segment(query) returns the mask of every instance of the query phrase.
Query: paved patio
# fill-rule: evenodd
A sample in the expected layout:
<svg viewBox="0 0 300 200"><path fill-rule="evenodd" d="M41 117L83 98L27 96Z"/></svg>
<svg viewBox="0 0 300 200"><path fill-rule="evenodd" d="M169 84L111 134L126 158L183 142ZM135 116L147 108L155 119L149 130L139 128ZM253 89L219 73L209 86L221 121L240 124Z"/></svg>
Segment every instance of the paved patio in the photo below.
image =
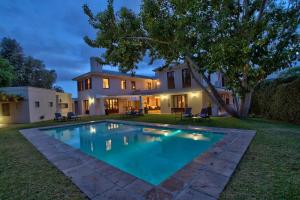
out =
<svg viewBox="0 0 300 200"><path fill-rule="evenodd" d="M75 185L89 198L103 200L108 199L121 200L145 199L149 200L162 199L166 199L213 200L217 199L228 182L235 169L249 145L255 135L255 131L251 130L233 129L206 127L187 126L163 124L133 122L114 120L103 120L101 121L120 122L130 124L139 124L144 125L201 131L219 132L224 134L223 139L217 143L209 150L205 153L198 156L194 160L178 171L166 180L157 186L152 185L138 178L120 170L102 161L93 158L69 146L54 138L43 133L41 129L67 126L65 125L21 130L22 135L29 141L54 165L63 173L70 178ZM96 122L87 122L91 124Z"/></svg>

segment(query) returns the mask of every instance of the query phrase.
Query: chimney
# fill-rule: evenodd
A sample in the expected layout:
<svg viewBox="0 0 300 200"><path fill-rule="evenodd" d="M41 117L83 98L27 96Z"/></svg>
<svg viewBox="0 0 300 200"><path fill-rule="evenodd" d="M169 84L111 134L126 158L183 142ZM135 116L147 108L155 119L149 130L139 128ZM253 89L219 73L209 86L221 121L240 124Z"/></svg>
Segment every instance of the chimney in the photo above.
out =
<svg viewBox="0 0 300 200"><path fill-rule="evenodd" d="M95 57L90 57L90 71L93 72L102 72L102 65L100 64L96 61L98 59Z"/></svg>

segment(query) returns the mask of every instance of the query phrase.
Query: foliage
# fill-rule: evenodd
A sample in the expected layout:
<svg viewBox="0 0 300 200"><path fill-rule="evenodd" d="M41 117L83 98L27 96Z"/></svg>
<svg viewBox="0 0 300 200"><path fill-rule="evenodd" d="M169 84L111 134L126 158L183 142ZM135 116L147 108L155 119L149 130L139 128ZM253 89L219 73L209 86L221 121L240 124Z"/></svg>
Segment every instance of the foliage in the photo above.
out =
<svg viewBox="0 0 300 200"><path fill-rule="evenodd" d="M291 68L290 68L287 70L279 74L279 78L286 79L284 78L295 77L300 77L300 66L295 67Z"/></svg>
<svg viewBox="0 0 300 200"><path fill-rule="evenodd" d="M0 92L0 101L5 102L15 102L22 101L25 99L21 96L17 95L9 94L2 92Z"/></svg>
<svg viewBox="0 0 300 200"><path fill-rule="evenodd" d="M268 118L293 122L300 122L300 77L291 76L293 77L279 78L275 80L270 81L266 81L260 84L257 88L253 95L253 100L251 108L251 112L257 115L260 115Z"/></svg>
<svg viewBox="0 0 300 200"><path fill-rule="evenodd" d="M16 40L4 37L1 42L0 47L0 56L8 60L13 67L13 73L15 74L15 78L11 85L12 86L30 86L51 89L53 84L55 81L57 76L55 70L48 70L42 61L34 58L30 56L25 57L22 49L20 45Z"/></svg>
<svg viewBox="0 0 300 200"><path fill-rule="evenodd" d="M53 89L57 92L65 93L64 92L64 91L62 87L58 86L53 86Z"/></svg>
<svg viewBox="0 0 300 200"><path fill-rule="evenodd" d="M80 121L92 121L101 120L109 118L114 119L122 119L147 122L177 124L179 123L192 125L248 129L257 130L257 134L245 154L219 199L223 200L228 199L297 199L300 195L300 176L299 172L300 160L300 139L299 135L300 131L300 126L275 121L260 119L251 119L243 120L227 117L218 118L212 117L211 120L204 120L200 122L193 122L190 120L178 121L171 115L165 115L147 115L139 117L125 118L118 115L100 116L82 117ZM20 129L57 125L58 123L52 120L50 121L28 124L14 124L0 129L0 168L3 173L0 173L0 199L85 199L82 193L61 173L42 156L18 131ZM59 124L67 124L71 122L59 122Z"/></svg>
<svg viewBox="0 0 300 200"><path fill-rule="evenodd" d="M107 51L99 57L101 62L119 67L121 71L129 71L134 72L139 62L143 60L144 55L148 54L152 61L156 59L163 59L167 65L173 62L181 62L185 61L193 67L196 71L202 75L204 81L208 84L209 90L199 84L206 93L217 103L235 115L247 115L251 100L251 94L258 83L277 70L291 66L293 61L297 60L297 54L300 50L297 28L300 21L300 1L292 0L287 2L283 1L262 1L258 0L246 1L207 1L191 0L187 1L177 0L143 0L140 12L136 14L127 8L121 8L116 14L113 8L113 1L109 0L107 9L94 15L86 4L82 7L89 18L89 22L97 31L96 39L84 38L86 43L95 48L103 48ZM240 97L241 101L235 113L227 107L214 86L210 84L205 73L221 72L225 75L227 88L232 90L234 94Z"/></svg>
<svg viewBox="0 0 300 200"><path fill-rule="evenodd" d="M7 60L3 59L0 56L0 87L5 87L11 85L12 81L14 78L13 67L9 64Z"/></svg>

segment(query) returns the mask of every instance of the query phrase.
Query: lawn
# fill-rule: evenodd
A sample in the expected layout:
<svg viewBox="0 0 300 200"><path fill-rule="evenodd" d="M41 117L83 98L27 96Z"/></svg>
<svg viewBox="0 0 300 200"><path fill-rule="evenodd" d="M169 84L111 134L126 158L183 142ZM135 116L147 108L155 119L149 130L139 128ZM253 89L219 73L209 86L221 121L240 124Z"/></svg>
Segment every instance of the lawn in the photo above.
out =
<svg viewBox="0 0 300 200"><path fill-rule="evenodd" d="M253 119L241 120L233 118L215 118L198 122L191 122L187 120L180 121L169 115L145 115L147 116L128 118L125 120L130 120L176 124L189 124L194 125L223 127L253 129L257 130L257 134L244 157L238 167L230 182L222 194L220 199L300 199L300 126L281 122L258 119ZM18 131L19 129L53 125L57 123L52 121L37 123L12 125L0 129L0 199L83 199L84 197L76 187L76 186L45 159ZM90 117L82 119L85 121L101 119L105 117ZM120 119L119 115L112 115L108 118Z"/></svg>

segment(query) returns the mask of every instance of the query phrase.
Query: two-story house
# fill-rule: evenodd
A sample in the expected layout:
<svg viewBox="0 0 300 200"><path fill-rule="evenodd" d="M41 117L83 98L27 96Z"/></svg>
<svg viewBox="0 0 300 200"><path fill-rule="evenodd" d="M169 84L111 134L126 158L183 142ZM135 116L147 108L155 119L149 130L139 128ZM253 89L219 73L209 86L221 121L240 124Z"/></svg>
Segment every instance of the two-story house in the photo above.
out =
<svg viewBox="0 0 300 200"><path fill-rule="evenodd" d="M72 79L77 81L78 95L78 109L80 114L101 115L109 113L124 113L133 109L137 110L147 108L150 113L171 113L173 108L182 108L191 107L193 114L199 113L203 107L212 107L212 115L218 115L221 111L214 105L206 94L202 90L191 76L190 72L185 64L174 65L169 67L154 69L156 76L152 77L139 75L131 76L133 75L113 71L103 70L101 65L96 62L94 58L91 58L91 71ZM227 104L233 104L232 99L231 92L223 88L224 82L221 72L209 75L210 82L216 86Z"/></svg>

